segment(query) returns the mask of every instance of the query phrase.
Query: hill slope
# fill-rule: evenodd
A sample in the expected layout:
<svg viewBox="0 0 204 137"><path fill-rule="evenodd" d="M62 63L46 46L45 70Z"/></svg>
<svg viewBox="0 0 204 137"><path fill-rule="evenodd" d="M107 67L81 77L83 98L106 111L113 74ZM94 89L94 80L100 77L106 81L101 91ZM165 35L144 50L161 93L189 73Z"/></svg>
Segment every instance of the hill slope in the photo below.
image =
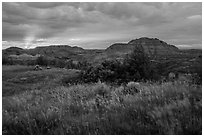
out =
<svg viewBox="0 0 204 137"><path fill-rule="evenodd" d="M106 51L107 53L112 54L117 54L117 55L121 54L121 55L129 53L135 48L140 48L141 45L143 47L145 52L150 56L156 56L165 55L174 54L178 52L179 50L178 48L172 45L168 44L167 43L156 38L151 38L143 37L141 38L132 40L125 44L120 43L114 44L107 48Z"/></svg>
<svg viewBox="0 0 204 137"><path fill-rule="evenodd" d="M169 58L182 57L180 56L186 55L188 56L192 53L187 51L185 53L174 46L167 43L156 38L151 38L143 37L141 38L132 40L127 43L116 43L108 47L107 49L103 50L98 50L96 49L92 50L84 49L80 47L73 47L66 45L54 45L42 47L37 47L33 49L23 49L15 47L11 47L7 49L3 50L3 56L26 54L35 56L36 55L42 55L46 56L50 58L56 58L64 60L70 60L83 61L85 60L91 63L98 63L104 60L111 59L122 59L128 54L133 51L134 48L140 48L141 46L145 49L144 50L151 58L152 59L162 61L160 60L165 60ZM193 51L193 56L195 55Z"/></svg>

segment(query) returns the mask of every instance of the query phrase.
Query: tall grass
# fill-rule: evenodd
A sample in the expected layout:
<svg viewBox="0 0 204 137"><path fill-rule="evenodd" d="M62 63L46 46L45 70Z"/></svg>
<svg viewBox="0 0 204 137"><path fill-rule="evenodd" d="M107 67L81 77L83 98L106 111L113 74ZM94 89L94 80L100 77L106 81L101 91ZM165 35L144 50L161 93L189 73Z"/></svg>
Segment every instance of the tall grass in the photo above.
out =
<svg viewBox="0 0 204 137"><path fill-rule="evenodd" d="M37 89L42 90L55 88L59 86L60 85L66 85L70 82L71 82L75 80L79 77L79 71L77 70L70 70L55 68L48 69L44 68L40 71L36 71L34 70L34 66L27 66L17 65L7 66L3 65L2 68L2 95L3 97L16 95L17 94L21 94L25 92L27 90L33 90Z"/></svg>
<svg viewBox="0 0 204 137"><path fill-rule="evenodd" d="M107 134L186 134L202 134L202 91L200 86L180 83L182 82L174 81L176 82L168 82L159 84L155 83L153 84L145 83L135 84L131 84L124 86L113 87L104 83L80 84L67 87L63 86L59 86L53 89L43 90L30 90L21 94L4 98L3 99L3 110L2 114L3 130L3 134ZM133 89L137 90L135 93Z"/></svg>

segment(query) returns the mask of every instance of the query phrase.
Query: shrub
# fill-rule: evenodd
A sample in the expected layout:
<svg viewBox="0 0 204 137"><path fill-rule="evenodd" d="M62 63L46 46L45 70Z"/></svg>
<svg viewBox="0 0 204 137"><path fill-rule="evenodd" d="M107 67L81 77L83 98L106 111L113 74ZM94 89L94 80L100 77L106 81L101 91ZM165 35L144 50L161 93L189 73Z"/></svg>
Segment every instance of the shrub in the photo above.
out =
<svg viewBox="0 0 204 137"><path fill-rule="evenodd" d="M82 76L82 80L85 82L97 82L99 80L103 82L117 83L121 83L124 82L125 78L124 75L126 75L122 72L125 70L121 68L123 67L122 63L116 60L106 60L99 65L95 66L91 66L84 70L81 76Z"/></svg>
<svg viewBox="0 0 204 137"><path fill-rule="evenodd" d="M156 80L159 78L158 73L157 73L155 64L150 64L150 61L148 57L145 53L143 48L142 47L138 48L137 48L129 55L122 61L116 60L106 60L104 61L100 64L96 66L91 66L82 73L82 78L84 82L96 82L100 79L103 82L108 82L120 84L122 83L126 83L130 81L135 81L150 80Z"/></svg>
<svg viewBox="0 0 204 137"><path fill-rule="evenodd" d="M56 59L56 63L55 66L60 68L64 68L66 64L65 61L58 59L57 61Z"/></svg>
<svg viewBox="0 0 204 137"><path fill-rule="evenodd" d="M85 70L91 65L91 64L86 61L80 61L78 64L78 69Z"/></svg>
<svg viewBox="0 0 204 137"><path fill-rule="evenodd" d="M2 65L13 65L14 63L12 59L13 58L10 58L6 56L2 56Z"/></svg>
<svg viewBox="0 0 204 137"><path fill-rule="evenodd" d="M89 67L84 71L81 71L81 80L85 82L97 82L99 80L99 76L98 69L99 68L91 66Z"/></svg>
<svg viewBox="0 0 204 137"><path fill-rule="evenodd" d="M197 84L202 84L202 58L198 58L192 65L192 70L194 73L193 78L193 82Z"/></svg>
<svg viewBox="0 0 204 137"><path fill-rule="evenodd" d="M36 64L44 66L47 66L48 65L48 61L46 57L42 56L39 56L36 60Z"/></svg>
<svg viewBox="0 0 204 137"><path fill-rule="evenodd" d="M143 48L142 46L138 46L138 47L134 49L134 50L131 54L126 57L124 61L125 69L127 72L128 73L127 78L130 81L137 81L142 79L146 80L150 78L150 61L147 54L145 53Z"/></svg>

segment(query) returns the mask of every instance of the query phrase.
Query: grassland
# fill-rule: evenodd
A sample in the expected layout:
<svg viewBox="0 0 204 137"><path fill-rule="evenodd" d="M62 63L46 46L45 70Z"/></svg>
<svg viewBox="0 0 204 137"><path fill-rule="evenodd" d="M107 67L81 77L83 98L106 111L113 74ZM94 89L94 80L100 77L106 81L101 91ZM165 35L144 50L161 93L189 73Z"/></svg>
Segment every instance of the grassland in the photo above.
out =
<svg viewBox="0 0 204 137"><path fill-rule="evenodd" d="M201 85L195 85L188 82L178 80L161 83L152 83L148 82L144 83L139 83L131 82L126 85L110 85L106 83L73 84L73 82L79 75L79 71L75 70L69 70L53 68L48 70L44 69L41 71L34 71L33 67L12 65L14 66L3 66L2 99L2 134L33 134L37 135L52 134L106 134L106 135L123 134L202 134L202 89Z"/></svg>

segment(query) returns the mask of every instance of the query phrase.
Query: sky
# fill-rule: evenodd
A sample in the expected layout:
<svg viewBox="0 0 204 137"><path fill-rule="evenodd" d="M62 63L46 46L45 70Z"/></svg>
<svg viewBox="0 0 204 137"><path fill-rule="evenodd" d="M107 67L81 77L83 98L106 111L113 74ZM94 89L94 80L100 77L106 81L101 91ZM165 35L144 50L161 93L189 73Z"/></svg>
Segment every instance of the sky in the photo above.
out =
<svg viewBox="0 0 204 137"><path fill-rule="evenodd" d="M202 48L202 3L189 3L179 2L169 3L153 2L155 3L145 2L146 3L130 2L115 3L99 2L95 3L91 2L71 3L72 2L62 3L48 3L50 2L39 3L27 2L29 3L6 2L2 2L2 47L3 49L14 46L24 48L33 48L38 46L61 45L78 46L87 49L104 49L115 43L126 43L133 39L144 37L157 38L180 48Z"/></svg>

